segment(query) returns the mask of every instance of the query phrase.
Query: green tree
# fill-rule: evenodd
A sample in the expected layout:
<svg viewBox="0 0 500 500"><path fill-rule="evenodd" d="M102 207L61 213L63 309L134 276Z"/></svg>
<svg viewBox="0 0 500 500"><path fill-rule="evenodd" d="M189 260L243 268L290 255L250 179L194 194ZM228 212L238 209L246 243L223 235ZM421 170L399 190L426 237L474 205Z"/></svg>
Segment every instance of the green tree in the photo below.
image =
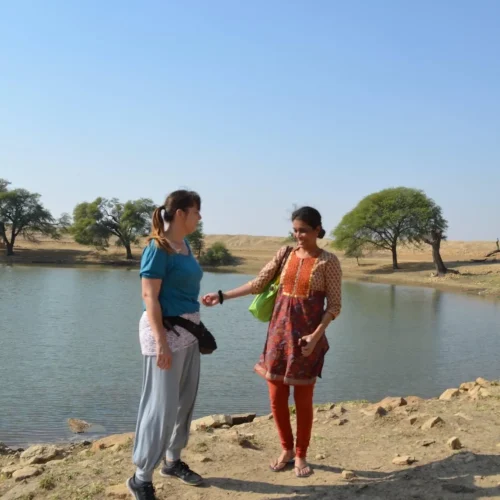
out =
<svg viewBox="0 0 500 500"><path fill-rule="evenodd" d="M232 255L227 248L224 243L220 242L216 242L212 245L211 245L203 255L201 261L202 264L210 266L219 266L232 265L235 263L235 259Z"/></svg>
<svg viewBox="0 0 500 500"><path fill-rule="evenodd" d="M363 250L361 247L354 245L351 246L345 249L344 256L348 258L355 258L359 267L359 262L359 258L363 257Z"/></svg>
<svg viewBox="0 0 500 500"><path fill-rule="evenodd" d="M7 191L8 189L8 185L11 183L5 179L0 178L0 193L3 193Z"/></svg>
<svg viewBox="0 0 500 500"><path fill-rule="evenodd" d="M203 223L201 220L198 224L196 231L187 236L188 241L192 249L196 256L200 259L205 244L204 241Z"/></svg>
<svg viewBox="0 0 500 500"><path fill-rule="evenodd" d="M438 276L442 276L450 271L443 262L440 252L441 241L446 240L446 232L448 225L442 214L442 209L433 202L433 200L428 199L430 212L429 216L422 221L421 236L420 240L430 245L432 249L433 262L436 268L436 272Z"/></svg>
<svg viewBox="0 0 500 500"><path fill-rule="evenodd" d="M156 207L151 199L140 199L123 203L115 199L98 198L91 203L85 202L78 204L73 211L73 224L70 230L76 241L81 244L94 246L99 249L106 250L112 237L116 238L116 245L125 247L126 252L126 259L132 259L132 245L138 243L141 237L145 236L150 230L152 213Z"/></svg>
<svg viewBox="0 0 500 500"><path fill-rule="evenodd" d="M8 256L14 255L14 248L16 239L20 234L25 238L32 241L37 241L37 235L46 235L56 239L60 237L60 228L65 224L64 220L56 221L48 210L44 208L40 201L40 195L36 193L32 193L24 189L18 189L8 190L9 183L3 179L0 179L0 238L3 242Z"/></svg>
<svg viewBox="0 0 500 500"><path fill-rule="evenodd" d="M1 219L0 220L0 247L1 249L5 248L5 241L4 237L5 231L5 225ZM0 194L6 192L9 184L10 184L10 182L4 179L0 178Z"/></svg>
<svg viewBox="0 0 500 500"><path fill-rule="evenodd" d="M440 217L441 209L420 190L402 187L386 189L367 196L352 210L344 216L340 223L332 233L335 247L342 250L347 250L351 248L359 248L372 247L389 250L392 254L393 269L399 269L397 255L397 244L418 243L424 242L432 229L446 228L446 221Z"/></svg>

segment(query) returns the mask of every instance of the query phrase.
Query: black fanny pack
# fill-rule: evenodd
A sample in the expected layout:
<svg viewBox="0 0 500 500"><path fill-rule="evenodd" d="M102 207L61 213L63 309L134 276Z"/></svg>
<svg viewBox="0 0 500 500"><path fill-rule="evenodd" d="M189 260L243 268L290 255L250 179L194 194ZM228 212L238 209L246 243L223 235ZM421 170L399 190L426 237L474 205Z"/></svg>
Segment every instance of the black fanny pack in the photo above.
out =
<svg viewBox="0 0 500 500"><path fill-rule="evenodd" d="M168 316L163 318L163 324L166 329L172 331L179 336L179 333L175 330L175 325L185 329L198 339L200 354L210 354L218 348L214 337L202 322L198 324L180 316Z"/></svg>

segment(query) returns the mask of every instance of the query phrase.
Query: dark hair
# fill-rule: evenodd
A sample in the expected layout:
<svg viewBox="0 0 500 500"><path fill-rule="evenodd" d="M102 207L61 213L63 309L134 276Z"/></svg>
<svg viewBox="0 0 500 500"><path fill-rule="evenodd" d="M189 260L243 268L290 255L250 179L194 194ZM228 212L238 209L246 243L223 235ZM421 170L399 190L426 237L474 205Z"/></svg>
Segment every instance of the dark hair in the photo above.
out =
<svg viewBox="0 0 500 500"><path fill-rule="evenodd" d="M320 228L318 238L322 239L326 233L322 226L322 218L320 212L314 208L308 206L304 206L294 211L291 218L292 222L295 220L299 220L305 223L314 229Z"/></svg>
<svg viewBox="0 0 500 500"><path fill-rule="evenodd" d="M168 195L163 205L155 209L153 213L151 231L148 241L154 240L157 246L172 254L173 250L165 237L165 233L164 222L168 223L173 221L178 210L186 212L189 208L196 207L199 211L201 208L201 198L195 191L177 190Z"/></svg>

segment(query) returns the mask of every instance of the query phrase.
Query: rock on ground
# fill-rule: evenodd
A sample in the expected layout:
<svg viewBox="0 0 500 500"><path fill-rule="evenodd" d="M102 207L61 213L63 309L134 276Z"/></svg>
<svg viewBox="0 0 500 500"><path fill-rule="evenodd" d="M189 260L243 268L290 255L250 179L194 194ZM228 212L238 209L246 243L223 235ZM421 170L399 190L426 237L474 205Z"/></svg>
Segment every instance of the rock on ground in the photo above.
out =
<svg viewBox="0 0 500 500"><path fill-rule="evenodd" d="M35 467L34 467L28 466L30 467L25 467L21 469L19 469L14 472L13 472L12 476L16 481L20 481L31 478L35 476L37 476L42 473L42 469Z"/></svg>
<svg viewBox="0 0 500 500"><path fill-rule="evenodd" d="M388 412L383 407L376 405L372 406L368 408L360 410L366 416L370 416L368 417L376 418L385 416Z"/></svg>
<svg viewBox="0 0 500 500"><path fill-rule="evenodd" d="M447 444L451 449L456 450L457 450L463 447L458 437L451 437L447 442Z"/></svg>
<svg viewBox="0 0 500 500"><path fill-rule="evenodd" d="M450 401L455 398L459 396L460 396L460 390L455 388L450 388L452 389L448 389L442 393L439 399L443 401Z"/></svg>
<svg viewBox="0 0 500 500"><path fill-rule="evenodd" d="M343 479L347 480L351 480L355 478L356 476L354 472L349 470L344 470L343 469L342 474Z"/></svg>
<svg viewBox="0 0 500 500"><path fill-rule="evenodd" d="M40 464L44 464L52 460L59 458L62 454L62 450L54 445L33 445L23 452L20 457L22 462L27 465Z"/></svg>
<svg viewBox="0 0 500 500"><path fill-rule="evenodd" d="M231 415L231 424L235 426L253 422L256 417L256 413L246 413L248 414L243 414Z"/></svg>
<svg viewBox="0 0 500 500"><path fill-rule="evenodd" d="M391 462L395 465L409 465L415 462L417 460L413 457L409 456L396 456Z"/></svg>
<svg viewBox="0 0 500 500"><path fill-rule="evenodd" d="M441 424L445 422L440 418L442 417L433 417L425 422L422 426L421 429L424 430L429 430L439 424Z"/></svg>
<svg viewBox="0 0 500 500"><path fill-rule="evenodd" d="M393 410L398 407L405 406L407 405L407 401L404 398L400 397L386 397L381 401L374 406L381 407L388 412Z"/></svg>
<svg viewBox="0 0 500 500"><path fill-rule="evenodd" d="M74 433L78 434L83 433L88 430L91 426L92 425L83 420L73 418L69 418L67 422L68 424L69 429Z"/></svg>
<svg viewBox="0 0 500 500"><path fill-rule="evenodd" d="M475 382L465 382L460 385L460 390L466 392L471 390L478 384Z"/></svg>
<svg viewBox="0 0 500 500"><path fill-rule="evenodd" d="M127 446L133 442L136 433L127 433L109 436L98 440L93 443L91 449L94 452L114 447Z"/></svg>
<svg viewBox="0 0 500 500"><path fill-rule="evenodd" d="M232 419L230 415L220 414L222 415L213 415L205 417L195 420L191 423L191 431L196 431L211 428L213 429L222 427L224 425L232 426Z"/></svg>

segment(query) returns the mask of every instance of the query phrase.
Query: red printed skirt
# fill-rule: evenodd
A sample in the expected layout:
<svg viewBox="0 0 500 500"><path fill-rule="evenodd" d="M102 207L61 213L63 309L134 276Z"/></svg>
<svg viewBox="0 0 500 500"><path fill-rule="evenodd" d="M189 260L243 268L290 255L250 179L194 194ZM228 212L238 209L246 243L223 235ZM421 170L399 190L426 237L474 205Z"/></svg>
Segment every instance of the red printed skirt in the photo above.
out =
<svg viewBox="0 0 500 500"><path fill-rule="evenodd" d="M330 348L325 334L318 342L312 354L307 357L303 356L299 344L301 337L312 334L321 322L324 312L325 292L312 292L306 297L299 297L288 294L280 287L263 352L259 361L254 368L257 373L268 380L280 381L288 385L307 385L316 383L317 377L321 377L325 354Z"/></svg>

